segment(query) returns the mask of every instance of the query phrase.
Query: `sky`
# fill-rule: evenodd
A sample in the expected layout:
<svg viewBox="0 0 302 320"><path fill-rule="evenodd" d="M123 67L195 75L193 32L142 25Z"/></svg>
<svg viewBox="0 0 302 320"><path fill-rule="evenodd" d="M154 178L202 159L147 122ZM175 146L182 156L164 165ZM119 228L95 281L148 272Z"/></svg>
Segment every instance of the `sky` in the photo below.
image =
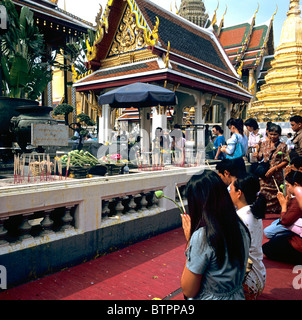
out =
<svg viewBox="0 0 302 320"><path fill-rule="evenodd" d="M217 20L220 21L227 7L227 13L225 17L225 27L239 23L241 23L251 19L258 7L259 2L259 10L256 16L256 25L264 23L270 19L278 6L278 11L274 19L274 39L275 47L277 47L279 43L283 24L286 19L289 8L290 0L247 0L243 1L233 0L219 0L219 7L217 11ZM99 10L101 4L104 10L108 0L59 0L58 3L59 7L66 8L66 11L70 12L79 17L95 24L95 17ZM182 0L153 0L153 2L170 11L171 4L172 2L172 8L175 12L175 2L178 9ZM211 19L218 4L218 0L203 0L208 14Z"/></svg>

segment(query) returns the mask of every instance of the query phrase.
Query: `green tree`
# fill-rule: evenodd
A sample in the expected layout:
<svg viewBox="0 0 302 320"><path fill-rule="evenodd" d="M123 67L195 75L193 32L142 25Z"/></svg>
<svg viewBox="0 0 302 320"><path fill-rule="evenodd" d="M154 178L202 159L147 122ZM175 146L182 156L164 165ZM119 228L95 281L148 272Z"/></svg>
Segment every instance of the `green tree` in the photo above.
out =
<svg viewBox="0 0 302 320"><path fill-rule="evenodd" d="M35 100L40 96L45 89L47 85L52 79L52 72L51 68L52 59L46 53L44 40L44 36L40 32L34 21L34 13L27 7L22 7L20 16L11 0L2 0L1 4L5 6L8 14L8 28L7 32L0 36L0 45L3 95L15 98L25 98Z"/></svg>

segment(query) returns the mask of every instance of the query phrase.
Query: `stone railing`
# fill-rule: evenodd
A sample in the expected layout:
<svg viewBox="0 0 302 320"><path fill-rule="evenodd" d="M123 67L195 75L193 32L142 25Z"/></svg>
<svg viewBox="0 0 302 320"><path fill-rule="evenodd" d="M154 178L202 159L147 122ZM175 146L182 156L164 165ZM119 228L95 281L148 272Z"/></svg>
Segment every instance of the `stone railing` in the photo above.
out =
<svg viewBox="0 0 302 320"><path fill-rule="evenodd" d="M176 190L176 184L183 191L185 185L191 176L203 168L180 168L157 172L150 172L108 177L102 177L78 180L67 180L36 184L12 186L0 189L0 255L33 246L89 232L134 219L158 214L175 208L175 204L165 198L157 199L154 191L161 190L170 198L179 200Z"/></svg>
<svg viewBox="0 0 302 320"><path fill-rule="evenodd" d="M186 184L193 174L202 170L202 166L190 168L179 168L154 172L143 172L125 175L56 181L24 185L15 185L0 188L0 265L6 266L9 287L16 285L88 260L139 240L181 226L181 221L178 209L173 202L165 198L157 199L154 192L161 189L166 196L179 202L176 186L179 188L184 205L186 205L186 200L183 193Z"/></svg>

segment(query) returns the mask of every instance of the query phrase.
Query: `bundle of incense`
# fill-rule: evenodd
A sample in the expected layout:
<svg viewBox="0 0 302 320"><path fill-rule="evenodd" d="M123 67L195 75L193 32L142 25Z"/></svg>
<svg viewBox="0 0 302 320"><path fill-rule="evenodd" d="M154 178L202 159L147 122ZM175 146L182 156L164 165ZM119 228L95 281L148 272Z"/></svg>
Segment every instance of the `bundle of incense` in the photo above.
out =
<svg viewBox="0 0 302 320"><path fill-rule="evenodd" d="M59 180L62 180L62 163L60 158L58 161L58 166Z"/></svg>
<svg viewBox="0 0 302 320"><path fill-rule="evenodd" d="M151 170L150 157L148 153L147 155L147 162L148 170Z"/></svg>
<svg viewBox="0 0 302 320"><path fill-rule="evenodd" d="M30 181L30 169L31 155L29 155L28 169L28 184Z"/></svg>
<svg viewBox="0 0 302 320"><path fill-rule="evenodd" d="M47 181L50 177L51 173L51 164L49 154L47 154L46 166L47 170L46 179Z"/></svg>
<svg viewBox="0 0 302 320"><path fill-rule="evenodd" d="M23 154L23 159L22 168L22 172L21 183L24 181L25 167L26 154Z"/></svg>
<svg viewBox="0 0 302 320"><path fill-rule="evenodd" d="M17 166L17 157L18 156L14 155L14 185L16 183L17 179L17 168L16 170Z"/></svg>
<svg viewBox="0 0 302 320"><path fill-rule="evenodd" d="M38 157L38 170L40 178L40 182L42 180L41 175L42 175L41 164L41 160L39 155Z"/></svg>
<svg viewBox="0 0 302 320"><path fill-rule="evenodd" d="M54 181L56 176L56 175L57 161L55 157L54 164Z"/></svg>
<svg viewBox="0 0 302 320"><path fill-rule="evenodd" d="M184 214L186 215L186 212L182 199L178 186L176 184L176 188L178 195L179 198L183 209Z"/></svg>
<svg viewBox="0 0 302 320"><path fill-rule="evenodd" d="M21 182L21 167L20 156L18 153L18 156L16 158L16 182L19 183Z"/></svg>
<svg viewBox="0 0 302 320"><path fill-rule="evenodd" d="M68 158L66 172L65 177L65 181L67 178L70 164L70 155Z"/></svg>
<svg viewBox="0 0 302 320"><path fill-rule="evenodd" d="M45 165L45 161L44 152L43 155L43 160L41 166L42 174L43 178L43 182L45 180L44 171Z"/></svg>
<svg viewBox="0 0 302 320"><path fill-rule="evenodd" d="M139 152L136 153L138 163L138 167L140 167L142 171L142 166L141 160L139 154Z"/></svg>

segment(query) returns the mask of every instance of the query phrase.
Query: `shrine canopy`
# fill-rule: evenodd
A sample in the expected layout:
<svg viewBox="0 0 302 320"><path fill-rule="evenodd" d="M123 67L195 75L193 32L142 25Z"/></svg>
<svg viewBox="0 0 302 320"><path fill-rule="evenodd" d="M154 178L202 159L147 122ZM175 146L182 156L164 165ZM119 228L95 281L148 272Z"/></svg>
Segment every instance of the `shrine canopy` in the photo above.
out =
<svg viewBox="0 0 302 320"><path fill-rule="evenodd" d="M176 93L160 86L145 83L137 82L132 84L126 85L110 91L104 94L99 97L99 104L101 105L108 104L112 107L117 108L136 107L137 108L157 106L159 105L164 106L176 105Z"/></svg>

